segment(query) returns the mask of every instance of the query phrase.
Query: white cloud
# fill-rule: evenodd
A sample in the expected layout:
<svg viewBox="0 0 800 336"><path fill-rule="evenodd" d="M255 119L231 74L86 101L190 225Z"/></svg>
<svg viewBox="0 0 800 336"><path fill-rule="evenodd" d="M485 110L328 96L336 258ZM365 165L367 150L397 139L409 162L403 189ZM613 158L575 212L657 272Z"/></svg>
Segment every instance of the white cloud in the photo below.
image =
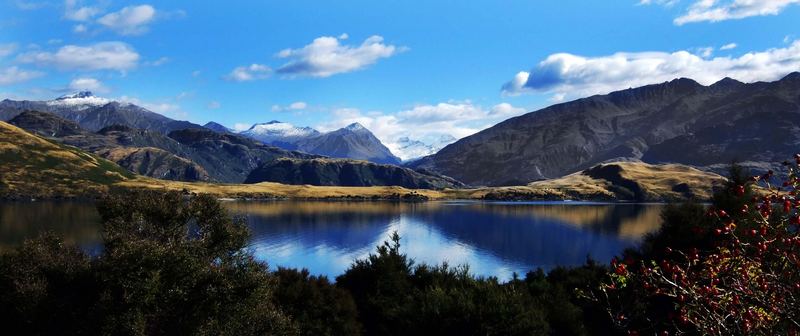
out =
<svg viewBox="0 0 800 336"><path fill-rule="evenodd" d="M96 93L106 93L110 91L102 82L94 78L86 77L76 78L71 81L68 87L70 91L92 91Z"/></svg>
<svg viewBox="0 0 800 336"><path fill-rule="evenodd" d="M86 33L88 30L88 26L84 24L78 24L73 27L73 32L76 33Z"/></svg>
<svg viewBox="0 0 800 336"><path fill-rule="evenodd" d="M77 0L65 0L65 9L64 18L69 20L83 22L88 21L94 17L102 13L102 11L100 8L91 6L81 6L81 1Z"/></svg>
<svg viewBox="0 0 800 336"><path fill-rule="evenodd" d="M221 107L221 103L220 103L217 101L212 101L208 103L207 108L210 109L218 109Z"/></svg>
<svg viewBox="0 0 800 336"><path fill-rule="evenodd" d="M704 58L708 58L713 55L714 49L713 47L703 47L701 48L697 48L697 51L700 56Z"/></svg>
<svg viewBox="0 0 800 336"><path fill-rule="evenodd" d="M338 37L325 36L317 38L311 43L299 49L284 49L276 55L280 58L285 58L290 60L280 67L277 71L290 77L298 76L327 77L337 74L350 72L362 69L377 62L380 58L388 58L405 49L405 48L384 44L382 36L373 36L368 38L359 46L341 45L340 41L349 36L344 34Z"/></svg>
<svg viewBox="0 0 800 336"><path fill-rule="evenodd" d="M286 106L277 105L272 105L271 110L273 112L298 111L300 111L304 110L308 108L308 104L305 102L301 101L297 101L290 104Z"/></svg>
<svg viewBox="0 0 800 336"><path fill-rule="evenodd" d="M302 110L306 108L307 106L308 105L304 102L300 101L301 102L295 102L289 105L289 109L294 110Z"/></svg>
<svg viewBox="0 0 800 336"><path fill-rule="evenodd" d="M165 64L169 62L170 60L170 58L166 57L161 57L154 61L147 62L143 65L148 66L150 66L157 67Z"/></svg>
<svg viewBox="0 0 800 336"><path fill-rule="evenodd" d="M18 46L16 43L10 43L8 44L0 44L0 58L5 57L12 54L13 53L17 50Z"/></svg>
<svg viewBox="0 0 800 336"><path fill-rule="evenodd" d="M682 25L688 23L701 22L705 21L712 22L717 22L726 20L739 19L756 16L777 15L789 5L800 3L800 0L729 0L725 1L709 0L696 0L688 9L686 13L674 20L675 25Z"/></svg>
<svg viewBox="0 0 800 336"><path fill-rule="evenodd" d="M507 103L498 104L488 109L468 101L440 103L433 105L417 105L410 109L393 114L387 114L375 111L367 112L352 108L341 108L333 111L333 121L315 126L322 131L331 131L356 122L360 123L371 131L390 149L397 148L397 141L402 137L407 137L429 143L435 143L442 135L449 135L457 138L461 138L475 133L507 118L525 113L525 109L515 107Z"/></svg>
<svg viewBox="0 0 800 336"><path fill-rule="evenodd" d="M0 70L0 85L10 85L24 82L40 77L44 75L42 72L25 70L19 68L15 66L11 66Z"/></svg>
<svg viewBox="0 0 800 336"><path fill-rule="evenodd" d="M176 119L186 119L189 114L183 111L179 105L170 101L157 101L159 102L144 101L136 97L122 96L113 100L115 100L124 103L129 103L143 107L151 111Z"/></svg>
<svg viewBox="0 0 800 336"><path fill-rule="evenodd" d="M243 123L235 123L233 127L234 130L238 132L244 131L249 129L251 126L251 125Z"/></svg>
<svg viewBox="0 0 800 336"><path fill-rule="evenodd" d="M252 64L248 66L242 66L238 67L231 71L232 72L223 78L228 79L226 80L241 82L257 80L264 79L268 78L272 73L272 69L266 65L256 64Z"/></svg>
<svg viewBox="0 0 800 336"><path fill-rule="evenodd" d="M729 50L737 48L738 45L735 43L728 43L730 44L726 44L720 47L720 50Z"/></svg>
<svg viewBox="0 0 800 336"><path fill-rule="evenodd" d="M32 52L20 55L18 58L22 63L32 63L44 66L52 66L64 70L117 70L123 72L132 69L136 67L140 56L132 47L127 44L120 42L102 42L86 46L68 45L61 47L57 52Z"/></svg>
<svg viewBox="0 0 800 336"><path fill-rule="evenodd" d="M529 72L520 72L510 81L503 86L503 93L513 95L528 92L549 93L572 98L598 94L667 81L681 77L691 78L705 85L711 84L725 77L730 77L746 82L776 80L789 73L800 69L800 39L785 48L776 48L758 52L750 52L737 57L717 57L706 59L686 51L668 52L648 52L628 53L622 52L607 56L595 57L586 57L565 53L561 53L550 55Z"/></svg>
<svg viewBox="0 0 800 336"><path fill-rule="evenodd" d="M137 6L127 6L118 11L107 14L97 20L98 23L122 35L137 35L145 33L150 29L146 26L156 18L156 11L154 7L150 5L139 5Z"/></svg>

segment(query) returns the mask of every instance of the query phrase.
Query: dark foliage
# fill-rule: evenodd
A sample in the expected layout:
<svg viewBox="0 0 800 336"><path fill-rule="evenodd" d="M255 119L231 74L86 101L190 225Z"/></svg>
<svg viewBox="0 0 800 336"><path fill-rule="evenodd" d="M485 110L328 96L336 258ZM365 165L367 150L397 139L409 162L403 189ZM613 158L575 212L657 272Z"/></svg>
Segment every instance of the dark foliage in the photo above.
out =
<svg viewBox="0 0 800 336"><path fill-rule="evenodd" d="M199 335L239 335L292 334L295 330L293 324L274 304L272 298L275 282L263 265L243 250L248 231L241 221L233 221L214 198L202 196L185 201L179 193L142 193L116 195L104 200L98 206L104 222L104 252L93 260L74 247L68 247L56 238L48 236L28 242L18 250L0 257L0 309L5 328L15 334Z"/></svg>
<svg viewBox="0 0 800 336"><path fill-rule="evenodd" d="M0 256L0 318L8 334L44 335L57 334L151 335L257 335L271 334L328 335L429 335L570 335L603 334L610 328L602 307L585 297L587 292L605 276L607 269L590 262L584 267L572 269L556 269L547 274L540 270L504 283L495 278L475 278L466 266L417 265L400 251L400 237L396 234L365 259L355 261L349 270L332 283L325 277L312 276L305 270L279 269L272 273L247 250L248 231L242 220L231 218L218 201L208 196L186 197L180 193L138 192L112 195L97 204L103 220L103 252L93 257L51 235L29 241L14 251Z"/></svg>

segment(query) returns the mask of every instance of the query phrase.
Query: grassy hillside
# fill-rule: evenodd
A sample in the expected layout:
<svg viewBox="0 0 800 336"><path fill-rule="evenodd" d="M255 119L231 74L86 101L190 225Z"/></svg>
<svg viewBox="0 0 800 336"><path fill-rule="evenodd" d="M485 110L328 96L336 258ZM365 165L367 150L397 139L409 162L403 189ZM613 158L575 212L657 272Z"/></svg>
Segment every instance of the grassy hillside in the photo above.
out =
<svg viewBox="0 0 800 336"><path fill-rule="evenodd" d="M630 162L604 164L557 179L535 182L524 186L434 190L412 189L394 186L360 187L289 185L268 182L253 184L222 184L160 180L136 175L111 162L75 148L49 141L6 123L0 121L0 198L52 198L86 196L96 196L112 187L139 189L180 190L201 194L209 194L223 198L345 199L386 199L405 200L478 199L501 200L608 200L659 201L681 199L691 197L703 200L709 199L714 186L721 184L725 179L721 176L681 165L654 165Z"/></svg>
<svg viewBox="0 0 800 336"><path fill-rule="evenodd" d="M17 127L0 121L0 198L38 198L71 197L89 195L104 191L111 185L134 177L134 175L113 163L77 149L52 142L31 134Z"/></svg>

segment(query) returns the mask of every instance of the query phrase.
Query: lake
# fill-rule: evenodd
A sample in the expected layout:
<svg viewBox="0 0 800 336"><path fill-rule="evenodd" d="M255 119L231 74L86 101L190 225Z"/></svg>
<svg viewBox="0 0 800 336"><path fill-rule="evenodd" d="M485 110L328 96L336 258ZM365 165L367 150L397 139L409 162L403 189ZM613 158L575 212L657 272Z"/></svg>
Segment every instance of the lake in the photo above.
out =
<svg viewBox="0 0 800 336"><path fill-rule="evenodd" d="M610 204L579 202L507 202L441 201L420 203L317 201L232 201L223 203L233 214L245 217L253 233L250 247L259 259L267 261L271 267L282 266L308 269L313 273L334 277L346 270L355 259L365 257L397 230L402 238L401 250L417 261L436 264L446 261L451 265L469 264L472 274L509 279L514 272L521 274L538 267L549 269L558 266L575 266L583 264L589 256L604 264L625 248L637 245L644 234L659 229L661 204ZM92 204L77 202L44 202L22 203L0 203L0 248L7 249L46 230L58 233L88 250L99 250L99 217Z"/></svg>

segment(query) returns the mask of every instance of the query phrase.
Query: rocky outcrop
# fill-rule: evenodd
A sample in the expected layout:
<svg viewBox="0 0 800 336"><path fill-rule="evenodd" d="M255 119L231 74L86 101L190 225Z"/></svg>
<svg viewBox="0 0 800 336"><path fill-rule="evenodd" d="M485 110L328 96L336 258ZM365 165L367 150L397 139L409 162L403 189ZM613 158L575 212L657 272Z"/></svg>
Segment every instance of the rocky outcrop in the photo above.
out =
<svg viewBox="0 0 800 336"><path fill-rule="evenodd" d="M391 165L377 164L365 161L333 159L317 159L309 160L287 159L281 159L261 166L252 172L244 183L273 182L288 184L304 184L322 186L399 186L414 189L432 189L455 188L464 186L457 181L444 177Z"/></svg>

